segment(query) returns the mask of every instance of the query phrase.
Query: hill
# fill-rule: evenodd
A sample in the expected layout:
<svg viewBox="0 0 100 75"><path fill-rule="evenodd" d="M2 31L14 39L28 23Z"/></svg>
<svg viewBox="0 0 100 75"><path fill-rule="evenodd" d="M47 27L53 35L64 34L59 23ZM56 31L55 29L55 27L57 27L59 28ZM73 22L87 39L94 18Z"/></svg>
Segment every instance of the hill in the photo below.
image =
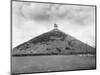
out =
<svg viewBox="0 0 100 75"><path fill-rule="evenodd" d="M63 54L61 55L65 54L63 55L70 54L95 54L95 48L94 48L90 46L85 43L84 43L77 39L73 37L68 34L66 34L57 28L55 27L54 29L48 32L42 34L34 38L32 38L32 39L21 44L14 48L12 52L12 55L19 55L17 56L22 55L26 55L24 56L31 55L46 55L59 54Z"/></svg>

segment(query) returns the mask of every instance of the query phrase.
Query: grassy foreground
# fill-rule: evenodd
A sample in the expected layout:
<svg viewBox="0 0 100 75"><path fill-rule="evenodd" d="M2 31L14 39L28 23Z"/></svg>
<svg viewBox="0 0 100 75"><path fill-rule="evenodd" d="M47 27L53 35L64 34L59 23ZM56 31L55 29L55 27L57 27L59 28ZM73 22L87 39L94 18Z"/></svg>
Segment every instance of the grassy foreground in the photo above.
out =
<svg viewBox="0 0 100 75"><path fill-rule="evenodd" d="M13 57L12 55L12 73L30 73L41 72L54 71L58 71L67 70L65 71L70 70L74 70L89 69L95 69L96 67L96 65L95 56L87 56L71 55L58 55L48 56L44 55L46 56L30 56L22 57L24 56L17 57Z"/></svg>

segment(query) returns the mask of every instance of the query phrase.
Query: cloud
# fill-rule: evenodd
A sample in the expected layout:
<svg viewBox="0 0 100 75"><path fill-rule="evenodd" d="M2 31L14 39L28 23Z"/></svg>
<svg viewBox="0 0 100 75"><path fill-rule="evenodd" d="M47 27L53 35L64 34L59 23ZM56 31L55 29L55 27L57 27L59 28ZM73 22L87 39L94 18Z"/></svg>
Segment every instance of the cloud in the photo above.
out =
<svg viewBox="0 0 100 75"><path fill-rule="evenodd" d="M24 5L22 9L22 12L25 17L26 18L36 21L45 21L49 20L50 15L45 12L47 11L43 8L46 8L38 4L37 6L37 4L33 5L34 4L27 6L28 5Z"/></svg>
<svg viewBox="0 0 100 75"><path fill-rule="evenodd" d="M56 21L61 20L65 20L76 25L87 25L87 24L89 25L94 22L94 18L95 12L94 13L95 7L83 6L77 6L67 5L51 4L33 3L27 4L23 3L18 9L20 9L19 11L21 16L25 17L24 18L33 20L39 22L37 21L42 22L46 22L55 20Z"/></svg>
<svg viewBox="0 0 100 75"><path fill-rule="evenodd" d="M62 13L57 15L61 17L59 18L62 18L63 20L63 18L74 24L83 25L87 25L88 23L88 25L92 22L94 22L94 17L95 13L94 12L94 8L93 7L81 6L73 6L67 5L69 6L64 6L63 8L63 6L59 9L62 9L58 11L62 11L63 9L66 10Z"/></svg>

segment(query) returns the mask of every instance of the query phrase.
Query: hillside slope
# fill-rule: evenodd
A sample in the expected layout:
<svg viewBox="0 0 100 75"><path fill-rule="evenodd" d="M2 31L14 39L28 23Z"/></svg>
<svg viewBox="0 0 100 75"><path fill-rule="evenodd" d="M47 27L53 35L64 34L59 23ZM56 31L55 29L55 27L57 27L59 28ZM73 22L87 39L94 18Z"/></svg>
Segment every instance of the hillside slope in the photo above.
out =
<svg viewBox="0 0 100 75"><path fill-rule="evenodd" d="M33 38L30 40L21 44L22 45L19 45L13 49L12 54L14 55L18 55L27 54L25 55L30 54L34 54L32 55L37 54L73 54L86 53L90 53L95 54L95 48L92 47L84 43L79 40L78 40L75 38L67 34L66 34L58 29L54 29L50 31L40 35L34 38Z"/></svg>

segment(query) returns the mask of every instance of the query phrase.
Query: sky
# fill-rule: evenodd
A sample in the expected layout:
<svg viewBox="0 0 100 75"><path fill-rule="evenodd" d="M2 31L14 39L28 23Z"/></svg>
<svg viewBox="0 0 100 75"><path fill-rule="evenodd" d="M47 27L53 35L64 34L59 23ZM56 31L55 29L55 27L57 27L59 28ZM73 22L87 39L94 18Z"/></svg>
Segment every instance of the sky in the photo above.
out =
<svg viewBox="0 0 100 75"><path fill-rule="evenodd" d="M93 6L87 6L71 5L65 4L67 5L57 4L52 4L42 3L26 2L21 2L13 1L12 4L12 36L13 40L12 41L13 47L15 47L20 44L33 38L41 34L49 31L53 29L54 23L58 24L58 27L59 29L67 34L68 34L83 42L88 44L89 45L93 47L95 47L95 7Z"/></svg>

